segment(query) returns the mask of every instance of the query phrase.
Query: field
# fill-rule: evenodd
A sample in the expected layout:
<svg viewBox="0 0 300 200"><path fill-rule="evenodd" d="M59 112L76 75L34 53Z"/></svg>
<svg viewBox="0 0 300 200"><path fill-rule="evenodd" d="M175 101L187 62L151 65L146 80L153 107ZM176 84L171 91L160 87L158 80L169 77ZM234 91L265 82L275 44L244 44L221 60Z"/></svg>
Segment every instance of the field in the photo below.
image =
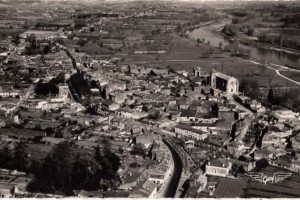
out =
<svg viewBox="0 0 300 200"><path fill-rule="evenodd" d="M197 44L196 41L189 38L181 37L175 34L172 34L166 45L161 45L162 49L166 49L166 53L157 55L155 54L120 54L116 56L123 58L122 64L136 64L148 67L152 67L171 68L175 70L186 70L191 72L194 67L200 66L204 71L209 72L213 69L236 77L241 81L242 79L251 80L258 82L259 86L268 88L270 82L272 87L293 87L298 85L279 76L272 70L260 66L250 62L246 59L230 56L228 52L220 52L219 48L213 47L207 44ZM210 56L204 58L203 54L210 51L212 52Z"/></svg>
<svg viewBox="0 0 300 200"><path fill-rule="evenodd" d="M44 132L42 131L28 130L13 128L1 128L0 131L0 135L4 135L20 138L34 138L36 136L43 136L44 134Z"/></svg>
<svg viewBox="0 0 300 200"><path fill-rule="evenodd" d="M52 149L53 147L53 145L39 144L31 144L26 146L26 151L30 156L30 157L32 160L41 161L45 158Z"/></svg>
<svg viewBox="0 0 300 200"><path fill-rule="evenodd" d="M27 144L26 151L30 156L31 161L32 160L43 161L43 160L53 148L56 145L40 144L36 144L30 143L32 144L28 145ZM94 152L95 151L91 149L73 148L72 149L73 153L72 154L72 158L70 159L75 159L76 155L79 154L89 154Z"/></svg>
<svg viewBox="0 0 300 200"><path fill-rule="evenodd" d="M300 73L299 72L291 71L280 71L281 74L287 77L296 81L300 82Z"/></svg>
<svg viewBox="0 0 300 200"><path fill-rule="evenodd" d="M25 38L29 35L33 34L38 38L45 38L56 35L60 33L59 31L51 31L35 30L30 30L28 31L27 31L21 34L20 35L21 38Z"/></svg>
<svg viewBox="0 0 300 200"><path fill-rule="evenodd" d="M243 190L246 185L246 183L245 179L241 178L237 179L219 178L217 178L218 183L216 187L216 191L214 192L213 196L217 198L232 198L241 197L243 193Z"/></svg>

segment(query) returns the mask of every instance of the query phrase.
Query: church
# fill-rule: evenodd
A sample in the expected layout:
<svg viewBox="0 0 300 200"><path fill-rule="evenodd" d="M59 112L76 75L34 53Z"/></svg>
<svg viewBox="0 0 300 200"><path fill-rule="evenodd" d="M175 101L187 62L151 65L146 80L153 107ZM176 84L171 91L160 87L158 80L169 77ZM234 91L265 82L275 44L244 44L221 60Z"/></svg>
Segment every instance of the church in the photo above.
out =
<svg viewBox="0 0 300 200"><path fill-rule="evenodd" d="M239 87L239 83L238 79L235 78L222 73L218 72L213 69L210 74L201 70L201 67L195 67L197 68L193 68L193 75L196 77L207 77L208 81L209 82L210 82L212 89L215 89L223 91L229 94L238 94Z"/></svg>
<svg viewBox="0 0 300 200"><path fill-rule="evenodd" d="M235 78L219 72L216 72L214 69L211 73L211 77L210 78L211 82L211 86L213 89L217 89L225 92L229 94L238 94L239 86L239 81Z"/></svg>

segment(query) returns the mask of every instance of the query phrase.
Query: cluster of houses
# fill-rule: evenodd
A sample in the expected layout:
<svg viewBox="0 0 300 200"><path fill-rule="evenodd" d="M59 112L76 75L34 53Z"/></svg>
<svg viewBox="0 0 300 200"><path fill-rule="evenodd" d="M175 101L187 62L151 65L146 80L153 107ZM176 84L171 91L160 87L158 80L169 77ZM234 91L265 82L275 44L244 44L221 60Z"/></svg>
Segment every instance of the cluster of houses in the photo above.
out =
<svg viewBox="0 0 300 200"><path fill-rule="evenodd" d="M26 174L27 173L15 171L17 170L12 171L4 169L0 169L0 197L3 198L8 198L15 197L18 195L26 193L26 187L30 181L31 179L30 177L26 176Z"/></svg>
<svg viewBox="0 0 300 200"><path fill-rule="evenodd" d="M173 160L170 149L163 143L161 136L153 134L141 134L136 137L136 144L141 144L146 150L146 152L151 154L150 159L152 160L146 160L129 159L123 162L132 162L136 160L136 163L140 163L141 166L137 167L137 169L131 167L127 167L123 170L120 170L121 183L118 189L122 191L131 191L128 195L129 198L151 198L162 197L165 191L167 183L169 185L174 169L174 165Z"/></svg>

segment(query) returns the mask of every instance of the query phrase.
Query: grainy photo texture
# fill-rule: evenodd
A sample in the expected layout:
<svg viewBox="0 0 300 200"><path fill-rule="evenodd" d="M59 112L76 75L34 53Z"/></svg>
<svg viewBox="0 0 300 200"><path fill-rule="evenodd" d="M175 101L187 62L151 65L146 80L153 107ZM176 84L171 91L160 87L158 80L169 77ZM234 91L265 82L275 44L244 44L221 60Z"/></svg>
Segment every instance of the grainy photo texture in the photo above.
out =
<svg viewBox="0 0 300 200"><path fill-rule="evenodd" d="M300 0L44 0L0 0L0 198L9 198L150 198L300 198Z"/></svg>

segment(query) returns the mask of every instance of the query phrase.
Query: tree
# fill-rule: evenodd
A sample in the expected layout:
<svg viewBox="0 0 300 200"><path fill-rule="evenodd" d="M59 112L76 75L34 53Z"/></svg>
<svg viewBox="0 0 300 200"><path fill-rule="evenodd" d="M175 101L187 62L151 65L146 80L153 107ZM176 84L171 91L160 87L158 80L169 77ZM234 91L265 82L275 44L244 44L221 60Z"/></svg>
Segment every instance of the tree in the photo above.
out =
<svg viewBox="0 0 300 200"><path fill-rule="evenodd" d="M30 34L30 35L26 37L26 42L28 42L32 44L33 45L34 45L36 41L36 37L35 34Z"/></svg>
<svg viewBox="0 0 300 200"><path fill-rule="evenodd" d="M77 43L77 45L81 46L82 48L86 43L86 41L82 39L79 39Z"/></svg>
<svg viewBox="0 0 300 200"><path fill-rule="evenodd" d="M109 149L111 148L105 148L104 153L102 154L99 147L97 147L95 153L95 160L102 166L103 170L103 178L109 180L110 180L116 177L116 173L118 169L121 164L120 162L120 158L114 153Z"/></svg>
<svg viewBox="0 0 300 200"><path fill-rule="evenodd" d="M88 154L83 156L79 155L76 156L76 160L73 164L72 179L72 188L76 189L95 190L99 189L100 185L100 181L102 177L102 168L100 164L95 161L91 155Z"/></svg>
<svg viewBox="0 0 300 200"><path fill-rule="evenodd" d="M274 102L274 97L273 90L271 87L268 92L267 98L269 105L272 105Z"/></svg>
<svg viewBox="0 0 300 200"><path fill-rule="evenodd" d="M201 40L199 38L195 41L197 42L197 45L198 47L201 42Z"/></svg>
<svg viewBox="0 0 300 200"><path fill-rule="evenodd" d="M160 117L160 113L157 111L155 111L153 112L148 115L148 119L156 120Z"/></svg>
<svg viewBox="0 0 300 200"><path fill-rule="evenodd" d="M219 42L219 46L220 50L222 50L223 44L222 42Z"/></svg>
<svg viewBox="0 0 300 200"><path fill-rule="evenodd" d="M252 98L258 99L260 96L260 92L258 83L256 81L250 80L242 79L240 85L240 91L244 92L247 95Z"/></svg>
<svg viewBox="0 0 300 200"><path fill-rule="evenodd" d="M29 192L35 192L52 193L59 191L67 195L72 195L72 190L79 190L83 189L88 190L96 190L102 187L100 184L101 180L106 180L110 181L117 178L117 171L120 165L121 165L119 157L114 153L109 150L111 149L106 150L102 153L99 147L96 148L94 155L90 154L79 154L74 158L72 148L71 150L69 142L62 142L55 146L45 159L42 165L35 164L36 166L31 165L31 170L35 176L33 180L29 184L27 188ZM36 169L36 171L32 170Z"/></svg>
<svg viewBox="0 0 300 200"><path fill-rule="evenodd" d="M92 32L96 31L95 30L95 28L94 27L90 27L89 31Z"/></svg>
<svg viewBox="0 0 300 200"><path fill-rule="evenodd" d="M7 145L5 145L0 151L0 168L14 169L13 168L13 153Z"/></svg>
<svg viewBox="0 0 300 200"><path fill-rule="evenodd" d="M39 189L42 192L52 192L56 190L63 192L67 194L72 194L72 173L71 175L72 169L72 165L71 158L72 152L68 142L63 142L56 145L52 151L46 158L42 166L41 171L44 173L40 173L38 178L40 179L41 183L43 183Z"/></svg>
<svg viewBox="0 0 300 200"><path fill-rule="evenodd" d="M45 45L43 48L43 54L48 54L50 51L50 46L49 45Z"/></svg>
<svg viewBox="0 0 300 200"><path fill-rule="evenodd" d="M263 76L265 74L266 68L264 64L263 63L260 67L261 71L261 75Z"/></svg>
<svg viewBox="0 0 300 200"><path fill-rule="evenodd" d="M138 143L138 144L135 145L132 152L134 154L139 155L143 157L147 156L146 155L145 148L144 150L143 144Z"/></svg>
<svg viewBox="0 0 300 200"><path fill-rule="evenodd" d="M252 26L249 26L247 31L247 35L252 36L254 35L254 30Z"/></svg>
<svg viewBox="0 0 300 200"><path fill-rule="evenodd" d="M232 165L231 170L232 174L236 176L237 173L240 166L238 163L234 162Z"/></svg>
<svg viewBox="0 0 300 200"><path fill-rule="evenodd" d="M16 146L14 150L14 165L15 169L19 170L20 171L26 171L28 168L29 161L28 158L28 154L26 152L26 147L25 143L21 142L19 142Z"/></svg>
<svg viewBox="0 0 300 200"><path fill-rule="evenodd" d="M129 166L133 168L137 168L141 166L136 162L134 162L129 165Z"/></svg>

